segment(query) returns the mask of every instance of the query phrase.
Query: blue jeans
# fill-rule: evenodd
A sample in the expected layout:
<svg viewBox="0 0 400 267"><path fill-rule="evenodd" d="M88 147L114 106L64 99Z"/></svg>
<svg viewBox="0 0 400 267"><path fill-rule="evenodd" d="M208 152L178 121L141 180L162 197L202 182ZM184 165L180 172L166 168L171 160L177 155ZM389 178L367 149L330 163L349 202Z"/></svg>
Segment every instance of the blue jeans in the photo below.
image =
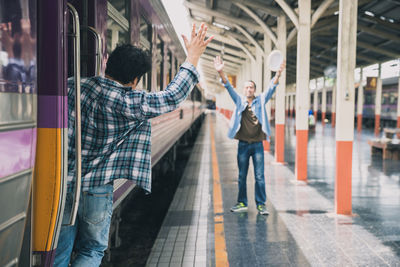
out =
<svg viewBox="0 0 400 267"><path fill-rule="evenodd" d="M247 196L247 189L246 182L249 165L250 156L252 157L254 169L255 179L255 201L257 205L265 204L266 200L265 182L264 173L264 151L262 142L248 143L243 141L239 141L237 158L239 171L238 186L239 186L238 201L243 203L247 206L248 205Z"/></svg>
<svg viewBox="0 0 400 267"><path fill-rule="evenodd" d="M61 228L54 264L54 266L67 267L70 262L71 255L73 248L76 255L75 259L71 262L71 266L98 267L101 263L104 252L108 246L108 242L109 232L112 214L113 196L113 185L107 184L95 188L81 194L76 222L73 226L62 226ZM71 214L73 197L72 193L67 193L63 220L63 224L67 224Z"/></svg>

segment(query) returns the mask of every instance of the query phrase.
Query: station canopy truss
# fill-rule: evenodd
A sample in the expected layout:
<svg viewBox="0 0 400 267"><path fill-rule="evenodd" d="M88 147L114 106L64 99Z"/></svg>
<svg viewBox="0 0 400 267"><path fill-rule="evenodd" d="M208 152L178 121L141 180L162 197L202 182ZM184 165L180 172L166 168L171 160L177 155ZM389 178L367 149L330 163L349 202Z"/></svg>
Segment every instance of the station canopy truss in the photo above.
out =
<svg viewBox="0 0 400 267"><path fill-rule="evenodd" d="M244 6L259 17L276 35L277 21L278 16L285 13L276 0L187 0L184 3L189 12L192 21L197 24L204 22L209 26L209 33L217 36L206 50L201 62L204 72L205 80L211 88L216 86L216 73L213 67L213 58L222 52L228 73L235 74L239 71L240 65L245 62L247 55L244 51L242 44L255 58L256 44L250 41L252 37L263 48L264 30L240 5ZM357 45L357 53L356 66L360 67L395 59L400 57L400 0L358 0ZM324 69L330 66L335 66L337 61L337 52L339 0L313 0L311 6L312 14L323 4L330 3L318 20L312 27L311 31L310 72L310 79L324 76ZM292 21L287 15L287 36L292 36L287 44L287 84L295 83L296 77L296 41L297 31ZM283 0L296 14L298 7L298 0Z"/></svg>

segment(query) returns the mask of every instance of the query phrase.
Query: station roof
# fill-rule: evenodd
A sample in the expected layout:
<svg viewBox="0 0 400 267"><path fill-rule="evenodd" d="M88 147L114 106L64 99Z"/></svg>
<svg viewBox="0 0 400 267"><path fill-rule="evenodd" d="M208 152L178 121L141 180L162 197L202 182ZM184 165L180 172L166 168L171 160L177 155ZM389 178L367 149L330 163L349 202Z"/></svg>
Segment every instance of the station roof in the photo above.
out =
<svg viewBox="0 0 400 267"><path fill-rule="evenodd" d="M255 56L255 45L263 46L264 30L240 5L244 6L259 17L272 31L276 31L278 15L285 14L276 0L186 0L185 5L188 9L191 18L195 23L206 22L209 27L209 33L217 36L207 49L203 58L203 68L206 80L214 88L215 72L212 68L212 59L221 52L223 46L227 72L234 74L246 58L246 54L241 47L242 46ZM357 47L356 67L365 66L393 59L400 57L400 0L358 0ZM312 14L323 4L329 5L311 30L310 73L310 79L323 76L325 67L336 65L337 57L338 19L339 0L312 0ZM296 79L296 28L287 15L287 35L294 37L287 43L287 84L294 83ZM298 6L298 0L283 0L296 13ZM256 43L250 41L246 34L255 39Z"/></svg>

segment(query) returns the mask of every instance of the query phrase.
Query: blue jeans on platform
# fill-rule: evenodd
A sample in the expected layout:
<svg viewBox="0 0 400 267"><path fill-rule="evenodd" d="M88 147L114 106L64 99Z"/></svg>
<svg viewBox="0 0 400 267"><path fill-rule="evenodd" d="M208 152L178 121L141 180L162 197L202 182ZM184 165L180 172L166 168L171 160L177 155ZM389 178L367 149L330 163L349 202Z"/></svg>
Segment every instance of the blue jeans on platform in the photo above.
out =
<svg viewBox="0 0 400 267"><path fill-rule="evenodd" d="M113 200L113 185L107 184L95 188L81 194L76 222L73 226L62 226L59 237L58 245L56 251L54 266L59 267L67 267L70 262L71 255L73 248L76 255L75 259L71 262L71 266L78 267L78 266L87 267L98 267L101 263L104 252L108 246L109 229L111 221ZM71 214L73 197L72 193L67 193L63 220L63 224L67 224Z"/></svg>
<svg viewBox="0 0 400 267"><path fill-rule="evenodd" d="M247 191L246 182L249 165L250 156L252 157L254 169L255 183L255 201L257 205L265 204L266 200L265 182L264 173L264 151L262 142L250 143L242 141L239 141L237 158L239 171L238 186L239 186L238 201L243 203L247 206L248 205L247 196Z"/></svg>

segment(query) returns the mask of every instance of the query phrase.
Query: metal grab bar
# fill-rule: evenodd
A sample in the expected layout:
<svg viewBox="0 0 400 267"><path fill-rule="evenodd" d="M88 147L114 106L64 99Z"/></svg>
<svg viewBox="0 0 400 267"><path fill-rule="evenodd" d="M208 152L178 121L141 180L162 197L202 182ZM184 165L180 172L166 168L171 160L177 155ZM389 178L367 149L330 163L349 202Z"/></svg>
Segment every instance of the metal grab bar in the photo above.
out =
<svg viewBox="0 0 400 267"><path fill-rule="evenodd" d="M101 74L102 52L102 41L100 33L94 28L90 26L87 27L87 28L89 32L93 33L96 39L96 54L95 52L96 58L95 75L98 76L102 75Z"/></svg>
<svg viewBox="0 0 400 267"><path fill-rule="evenodd" d="M74 52L74 70L75 92L75 164L76 170L75 174L76 178L75 186L74 199L72 206L70 221L66 226L70 226L74 225L76 218L78 210L79 203L81 191L81 110L80 97L81 93L80 80L80 31L79 16L77 11L71 4L67 3L68 8L72 15L73 27L74 46L73 44Z"/></svg>

